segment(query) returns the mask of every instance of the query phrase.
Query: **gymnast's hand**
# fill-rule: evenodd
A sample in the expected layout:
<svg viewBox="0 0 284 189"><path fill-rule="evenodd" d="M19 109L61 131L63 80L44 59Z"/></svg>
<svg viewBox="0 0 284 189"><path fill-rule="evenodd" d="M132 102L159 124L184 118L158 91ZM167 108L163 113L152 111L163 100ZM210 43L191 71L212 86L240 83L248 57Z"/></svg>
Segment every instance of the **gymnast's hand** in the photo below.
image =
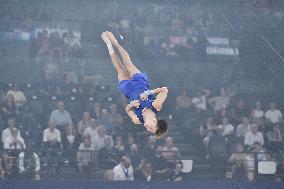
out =
<svg viewBox="0 0 284 189"><path fill-rule="evenodd" d="M144 92L140 94L140 99L144 101L147 100L148 96L149 95Z"/></svg>
<svg viewBox="0 0 284 189"><path fill-rule="evenodd" d="M141 105L140 104L139 100L134 100L130 102L131 106L137 108Z"/></svg>

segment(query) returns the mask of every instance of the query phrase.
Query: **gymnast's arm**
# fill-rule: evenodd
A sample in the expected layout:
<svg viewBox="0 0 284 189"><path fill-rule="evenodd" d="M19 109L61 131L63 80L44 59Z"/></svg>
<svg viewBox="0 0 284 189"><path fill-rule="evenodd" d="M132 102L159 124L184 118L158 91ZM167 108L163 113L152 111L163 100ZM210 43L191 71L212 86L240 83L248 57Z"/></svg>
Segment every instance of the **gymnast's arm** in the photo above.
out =
<svg viewBox="0 0 284 189"><path fill-rule="evenodd" d="M157 88L153 90L152 91L153 94L157 94L156 98L152 104L154 108L158 111L160 111L162 107L162 106L166 99L168 94L168 89L167 87L163 87L161 88Z"/></svg>
<svg viewBox="0 0 284 189"><path fill-rule="evenodd" d="M126 112L131 119L134 124L141 124L140 120L139 119L135 113L134 114L133 108L134 108L133 104L128 104L125 109Z"/></svg>

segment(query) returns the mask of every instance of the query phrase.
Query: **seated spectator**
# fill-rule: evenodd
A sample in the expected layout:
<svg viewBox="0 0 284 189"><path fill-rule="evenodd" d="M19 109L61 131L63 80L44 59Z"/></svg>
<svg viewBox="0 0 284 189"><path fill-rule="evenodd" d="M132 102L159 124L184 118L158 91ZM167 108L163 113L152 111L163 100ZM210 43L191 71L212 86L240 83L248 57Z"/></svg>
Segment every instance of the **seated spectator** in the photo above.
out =
<svg viewBox="0 0 284 189"><path fill-rule="evenodd" d="M158 147L157 144L156 138L153 136L149 136L147 144L144 147L143 154L146 155L148 159L150 159L154 158L154 157L156 153L156 148Z"/></svg>
<svg viewBox="0 0 284 189"><path fill-rule="evenodd" d="M244 145L245 145L250 148L253 147L253 143L256 142L260 143L262 147L264 144L264 140L262 132L259 132L258 129L258 125L254 124L251 125L251 130L245 137L244 141Z"/></svg>
<svg viewBox="0 0 284 189"><path fill-rule="evenodd" d="M243 145L244 144L238 143L236 146L234 151L230 157L228 161L228 162L231 166L232 168L233 175L235 175L236 169L242 168L243 164L244 166L244 161L246 160L246 156L245 149Z"/></svg>
<svg viewBox="0 0 284 189"><path fill-rule="evenodd" d="M45 148L49 148L60 149L61 147L61 132L57 129L55 128L55 124L53 122L49 122L48 124L48 128L43 131L43 145Z"/></svg>
<svg viewBox="0 0 284 189"><path fill-rule="evenodd" d="M213 117L208 117L207 120L206 124L204 124L200 126L200 130L199 132L206 150L206 155L207 159L209 157L208 150L208 146L210 138L211 137L213 136L213 130L217 129L216 128L216 126L213 121Z"/></svg>
<svg viewBox="0 0 284 189"><path fill-rule="evenodd" d="M78 132L82 135L84 133L85 129L92 126L92 122L91 119L92 121L91 114L88 112L84 112L82 118L79 122L77 126L77 128Z"/></svg>
<svg viewBox="0 0 284 189"><path fill-rule="evenodd" d="M106 170L104 173L104 181L112 181L113 179L113 170Z"/></svg>
<svg viewBox="0 0 284 189"><path fill-rule="evenodd" d="M3 168L2 175L4 172L4 179L8 179L15 178L18 174L18 165L17 160L16 158L9 155L7 151L3 151L2 156L2 160L1 158L2 164L2 170Z"/></svg>
<svg viewBox="0 0 284 189"><path fill-rule="evenodd" d="M85 177L89 177L90 175L91 168L92 162L92 153L95 149L95 147L91 142L90 137L87 136L83 138L83 142L81 143L79 147L79 151L77 153L78 169L78 173L80 178Z"/></svg>
<svg viewBox="0 0 284 189"><path fill-rule="evenodd" d="M213 135L210 139L209 141L208 148L209 154L209 158L211 161L212 174L215 176L217 176L224 172L225 170L226 161L228 154L228 146L224 136L223 135L223 130L219 128L218 127L215 131L214 129Z"/></svg>
<svg viewBox="0 0 284 189"><path fill-rule="evenodd" d="M64 132L64 127L68 125L72 125L72 121L70 113L66 110L65 111L65 106L63 101L58 101L57 104L57 109L52 112L50 118L50 122L52 122L57 128L58 129L62 132Z"/></svg>
<svg viewBox="0 0 284 189"><path fill-rule="evenodd" d="M134 176L135 180L148 181L152 181L157 179L157 176L155 171L152 166L152 164L148 161L142 160L140 164L136 170L134 172Z"/></svg>
<svg viewBox="0 0 284 189"><path fill-rule="evenodd" d="M209 98L210 92L210 91L203 89L199 89L198 93L197 91L197 96L192 99L192 103L198 111L199 110L204 111L208 108L206 107L207 101L208 96Z"/></svg>
<svg viewBox="0 0 284 189"><path fill-rule="evenodd" d="M97 123L100 125L104 125L104 126L106 129L106 133L110 135L112 135L114 132L114 128L113 126L109 115L109 111L106 109L102 109L101 114L101 116L98 120L97 118Z"/></svg>
<svg viewBox="0 0 284 189"><path fill-rule="evenodd" d="M11 118L6 122L8 123L8 127L2 131L2 143L4 144L5 141L7 137L11 137L12 135L12 129L15 128L16 128L16 122L15 118ZM21 136L21 132L19 131L18 130L18 134L19 138Z"/></svg>
<svg viewBox="0 0 284 189"><path fill-rule="evenodd" d="M180 156L178 148L174 146L174 142L172 138L173 137L167 137L165 140L165 144L162 150L163 150L162 154L164 158L171 162L176 160Z"/></svg>
<svg viewBox="0 0 284 189"><path fill-rule="evenodd" d="M266 151L260 143L256 141L255 143L254 141L252 148L251 147L250 151L254 156L254 158L256 154L257 160L257 161L264 160L266 160L266 155L265 153Z"/></svg>
<svg viewBox="0 0 284 189"><path fill-rule="evenodd" d="M90 121L90 125L86 128L83 134L83 136L90 136L91 140L91 141L95 139L95 136L96 138L98 134L97 129L97 124L95 120L96 119L91 119Z"/></svg>
<svg viewBox="0 0 284 189"><path fill-rule="evenodd" d="M2 156L0 153L0 180L3 180L5 176L4 165L4 161L2 160Z"/></svg>
<svg viewBox="0 0 284 189"><path fill-rule="evenodd" d="M114 147L116 151L117 156L120 158L124 155L125 155L125 147L123 143L123 139L122 136L117 136L115 142Z"/></svg>
<svg viewBox="0 0 284 189"><path fill-rule="evenodd" d="M111 139L111 146L113 146L113 141L112 137L111 136L106 134L106 130L104 126L100 125L97 129L98 135L95 137L94 138L92 142L93 145L95 146L96 150L100 150L103 146L104 148L105 143L104 145L104 139L108 137L110 137Z"/></svg>
<svg viewBox="0 0 284 189"><path fill-rule="evenodd" d="M250 182L254 182L255 180L255 173L253 171L249 171L246 176L247 181Z"/></svg>
<svg viewBox="0 0 284 189"><path fill-rule="evenodd" d="M15 82L12 87L12 89L7 92L7 96L12 95L14 98L15 103L18 108L22 107L26 102L26 98L23 92L19 90L18 86Z"/></svg>
<svg viewBox="0 0 284 189"><path fill-rule="evenodd" d="M132 145L135 144L135 138L133 134L131 133L129 133L127 137L127 143L125 145L126 152L129 152Z"/></svg>
<svg viewBox="0 0 284 189"><path fill-rule="evenodd" d="M16 117L18 113L18 109L16 105L14 100L14 96L11 94L9 95L5 98L5 103L4 101L2 105L1 106L1 113L3 117L4 121L6 121L10 118L12 117Z"/></svg>
<svg viewBox="0 0 284 189"><path fill-rule="evenodd" d="M116 181L127 181L134 180L133 169L132 167L130 158L126 156L123 156L119 164L113 168L113 180Z"/></svg>
<svg viewBox="0 0 284 189"><path fill-rule="evenodd" d="M257 120L264 117L264 111L262 110L261 103L260 101L256 101L254 109L251 111L250 118L253 120Z"/></svg>
<svg viewBox="0 0 284 189"><path fill-rule="evenodd" d="M249 123L249 119L247 117L243 117L242 119L242 123L239 124L236 130L236 137L242 139L240 140L244 140L245 136L249 133L251 125Z"/></svg>
<svg viewBox="0 0 284 189"><path fill-rule="evenodd" d="M224 119L223 117L222 124L217 127L222 131L222 135L224 136L226 140L231 140L233 136L234 132L234 128L232 124L229 123L228 118L225 117Z"/></svg>
<svg viewBox="0 0 284 189"><path fill-rule="evenodd" d="M72 77L71 73L64 73L63 76L63 81L59 86L57 92L59 96L68 96L72 94L72 93L76 93L77 91L77 87L72 78Z"/></svg>
<svg viewBox="0 0 284 189"><path fill-rule="evenodd" d="M274 125L276 126L272 126L272 127L267 133L266 148L267 150L271 150L272 152L279 153L279 151L283 149L282 145L283 145L282 141L283 139L280 129L279 125Z"/></svg>
<svg viewBox="0 0 284 189"><path fill-rule="evenodd" d="M5 141L4 142L4 149L14 149L12 150L16 149L21 150L19 149L24 149L26 148L24 140L20 135L19 137L18 130L18 129L14 127L15 128L12 128L11 132L11 136L6 137Z"/></svg>
<svg viewBox="0 0 284 189"><path fill-rule="evenodd" d="M136 144L132 144L130 148L130 150L128 154L129 157L132 161L132 165L134 168L135 170L141 161L141 155L138 149L138 146Z"/></svg>
<svg viewBox="0 0 284 189"><path fill-rule="evenodd" d="M111 142L112 142L110 137L106 137L104 140L104 147L103 147L99 150L98 157L98 162L100 167L107 170L110 169L111 169L116 165L117 161L117 156L115 148L111 146Z"/></svg>
<svg viewBox="0 0 284 189"><path fill-rule="evenodd" d="M92 108L90 112L91 112L92 117L96 119L96 120L100 118L101 118L102 109L102 105L98 102L97 102L95 103L94 103Z"/></svg>
<svg viewBox="0 0 284 189"><path fill-rule="evenodd" d="M110 108L110 112L109 116L111 124L114 126L115 130L120 130L120 128L123 124L123 118L117 111L117 105L115 104L111 104L109 110Z"/></svg>
<svg viewBox="0 0 284 189"><path fill-rule="evenodd" d="M170 172L169 175L170 181L183 181L185 179L185 175L182 171L183 167L183 163L181 161L177 161L175 164L175 169Z"/></svg>
<svg viewBox="0 0 284 189"><path fill-rule="evenodd" d="M208 100L208 102L216 112L219 112L223 110L224 109L228 108L230 103L230 98L226 93L225 89L223 87L220 91L220 95L218 96L216 96Z"/></svg>
<svg viewBox="0 0 284 189"><path fill-rule="evenodd" d="M167 161L168 160L164 158L162 154L163 152L163 148L162 146L158 146L156 149L156 151L155 156L149 161L152 163L152 167L156 170L157 175L157 179L161 180L165 180L166 179L168 175L167 174L170 167L171 167Z"/></svg>
<svg viewBox="0 0 284 189"><path fill-rule="evenodd" d="M63 135L62 136L62 141L63 149L68 150L77 150L81 142L81 138L77 131L76 130L74 126L67 126L66 128L65 126L65 131Z"/></svg>
<svg viewBox="0 0 284 189"><path fill-rule="evenodd" d="M265 113L266 122L267 121L274 124L279 123L283 121L282 118L282 114L280 110L276 109L276 104L273 102L272 101L269 105L269 111L268 109Z"/></svg>
<svg viewBox="0 0 284 189"><path fill-rule="evenodd" d="M19 154L19 170L20 178L26 179L30 179L39 180L40 178L39 172L40 170L40 160L38 154L32 151L31 146L31 144L27 144L27 149Z"/></svg>

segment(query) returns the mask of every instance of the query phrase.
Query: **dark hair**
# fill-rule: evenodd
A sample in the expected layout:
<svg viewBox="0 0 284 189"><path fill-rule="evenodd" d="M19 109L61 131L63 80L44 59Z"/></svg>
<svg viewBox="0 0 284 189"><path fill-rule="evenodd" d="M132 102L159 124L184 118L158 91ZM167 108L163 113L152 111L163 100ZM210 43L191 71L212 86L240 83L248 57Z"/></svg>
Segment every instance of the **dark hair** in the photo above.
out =
<svg viewBox="0 0 284 189"><path fill-rule="evenodd" d="M155 136L158 138L160 138L166 134L168 130L168 125L166 121L162 119L158 119L157 122L157 131L155 132Z"/></svg>

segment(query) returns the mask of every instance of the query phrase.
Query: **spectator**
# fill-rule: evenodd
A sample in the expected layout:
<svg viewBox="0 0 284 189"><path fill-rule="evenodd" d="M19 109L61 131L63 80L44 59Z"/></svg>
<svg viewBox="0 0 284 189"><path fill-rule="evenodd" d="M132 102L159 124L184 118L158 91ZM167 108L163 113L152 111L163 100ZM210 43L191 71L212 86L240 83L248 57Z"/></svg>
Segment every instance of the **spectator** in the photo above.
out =
<svg viewBox="0 0 284 189"><path fill-rule="evenodd" d="M265 113L265 117L267 121L274 124L282 122L282 114L280 110L276 109L276 104L273 102L272 101L269 105L269 111L268 109Z"/></svg>
<svg viewBox="0 0 284 189"><path fill-rule="evenodd" d="M15 128L16 128L16 122L15 118L10 118L7 123L8 123L8 127L2 131L2 143L4 144L5 141L7 137L11 137L12 135L12 129ZM21 136L21 132L19 131L18 130L18 134L19 138Z"/></svg>
<svg viewBox="0 0 284 189"><path fill-rule="evenodd" d="M236 146L234 151L230 157L228 161L229 164L231 165L233 174L237 171L235 170L242 168L242 166L243 166L246 159L246 155L244 146L242 145L244 144L238 143Z"/></svg>
<svg viewBox="0 0 284 189"><path fill-rule="evenodd" d="M114 147L116 151L117 156L120 158L125 154L125 147L123 143L123 139L122 136L117 136L115 142Z"/></svg>
<svg viewBox="0 0 284 189"><path fill-rule="evenodd" d="M111 104L110 107L110 113L109 115L110 121L114 128L114 132L117 133L122 133L122 130L124 130L123 125L123 118L121 114L119 114L117 109L118 109L116 104Z"/></svg>
<svg viewBox="0 0 284 189"><path fill-rule="evenodd" d="M104 147L105 144L104 143L105 138L110 137L111 139L111 146L113 146L113 140L111 136L106 134L106 130L104 126L100 125L100 127L99 125L97 129L98 135L95 137L94 138L92 144L95 146L96 150L100 150L103 146Z"/></svg>
<svg viewBox="0 0 284 189"><path fill-rule="evenodd" d="M264 117L264 111L262 110L261 103L260 101L256 101L255 106L255 107L252 111L250 115L250 118L253 120L257 120Z"/></svg>
<svg viewBox="0 0 284 189"><path fill-rule="evenodd" d="M134 180L133 169L132 167L130 158L126 156L124 156L121 158L121 162L118 165L113 168L113 180L116 181L121 181L126 180L131 181L129 180Z"/></svg>
<svg viewBox="0 0 284 189"><path fill-rule="evenodd" d="M156 150L158 146L157 147L157 142L155 137L153 136L149 136L147 144L145 145L143 154L146 154L148 159L153 159L156 153Z"/></svg>
<svg viewBox="0 0 284 189"><path fill-rule="evenodd" d="M98 134L97 129L97 124L95 120L96 119L91 119L90 121L90 125L86 128L83 134L83 136L90 136L91 140L91 141L95 139L95 136L96 138Z"/></svg>
<svg viewBox="0 0 284 189"><path fill-rule="evenodd" d="M282 141L283 139L280 129L279 125L274 125L276 126L272 126L272 128L267 132L267 136L266 149L269 150L270 150L275 153L279 153L279 151L283 149L282 145L283 145Z"/></svg>
<svg viewBox="0 0 284 189"><path fill-rule="evenodd" d="M15 150L13 149L19 150L24 149L26 148L24 140L20 135L19 137L18 130L18 129L14 127L15 128L12 128L11 132L11 136L6 137L5 141L4 142L4 149L11 149Z"/></svg>
<svg viewBox="0 0 284 189"><path fill-rule="evenodd" d="M48 128L43 131L43 146L47 148L51 148L60 149L62 144L61 141L61 132L57 129L55 128L55 124L53 122L49 122L48 124Z"/></svg>
<svg viewBox="0 0 284 189"><path fill-rule="evenodd" d="M248 182L254 182L255 180L255 175L253 171L249 171L247 174L246 178Z"/></svg>
<svg viewBox="0 0 284 189"><path fill-rule="evenodd" d="M70 113L66 110L65 111L65 106L63 101L58 101L57 104L57 109L52 112L50 118L50 122L51 122L56 125L57 128L62 132L64 131L64 127L68 125L72 125L72 121Z"/></svg>
<svg viewBox="0 0 284 189"><path fill-rule="evenodd" d="M157 173L157 179L161 180L165 180L167 177L167 175L169 168L170 167L168 162L166 161L168 160L164 158L162 154L163 154L163 147L161 146L159 146L156 148L156 152L154 157L150 160L154 169Z"/></svg>
<svg viewBox="0 0 284 189"><path fill-rule="evenodd" d="M130 152L128 154L129 157L132 161L132 165L134 168L135 170L141 161L141 155L138 150L138 146L136 144L132 144L130 148Z"/></svg>
<svg viewBox="0 0 284 189"><path fill-rule="evenodd" d="M77 126L78 132L82 135L85 131L85 129L92 126L92 121L91 114L88 112L84 112L82 118L79 122Z"/></svg>
<svg viewBox="0 0 284 189"><path fill-rule="evenodd" d="M258 125L254 124L252 124L251 127L251 131L245 136L244 145L248 146L249 147L253 147L253 143L255 142L259 142L261 145L262 147L264 144L264 140L262 132L259 132L258 129Z"/></svg>
<svg viewBox="0 0 284 189"><path fill-rule="evenodd" d="M69 126L65 127L65 131L62 137L62 144L64 149L67 150L77 150L79 146L81 141L81 137L80 136L73 125L71 126Z"/></svg>
<svg viewBox="0 0 284 189"><path fill-rule="evenodd" d="M266 151L260 143L256 141L255 143L254 141L252 148L250 150L251 154L252 152L253 158L257 157L257 161L266 160L266 155L265 153Z"/></svg>
<svg viewBox="0 0 284 189"><path fill-rule="evenodd" d="M171 171L169 177L170 175L170 180L173 181L183 181L185 177L185 175L182 171L183 167L183 163L181 161L177 161L175 164L175 169Z"/></svg>
<svg viewBox="0 0 284 189"><path fill-rule="evenodd" d="M228 154L228 149L227 142L224 137L223 134L223 130L219 128L218 127L215 131L214 129L213 135L210 139L209 141L208 148L209 154L209 158L211 161L212 174L215 176L221 175L220 174L220 173L224 174L225 169L224 165L226 165L226 161Z"/></svg>
<svg viewBox="0 0 284 189"><path fill-rule="evenodd" d="M236 137L238 138L242 138L240 139L244 140L245 136L249 133L251 125L249 123L249 119L247 117L243 117L242 119L242 123L239 124L236 130Z"/></svg>
<svg viewBox="0 0 284 189"><path fill-rule="evenodd" d="M3 162L2 158L3 160L2 155L0 155L0 180L3 180L5 176L4 165L4 160Z"/></svg>
<svg viewBox="0 0 284 189"><path fill-rule="evenodd" d="M208 96L209 98L210 92L210 91L204 89L200 89L197 93L197 96L192 99L192 103L198 111L199 110L205 111L208 108L206 107L207 101Z"/></svg>
<svg viewBox="0 0 284 189"><path fill-rule="evenodd" d="M111 137L106 137L104 140L104 147L103 147L99 150L98 157L98 162L100 167L107 170L111 169L116 165L117 161L117 156L115 148L111 146L111 141L112 143Z"/></svg>
<svg viewBox="0 0 284 189"><path fill-rule="evenodd" d="M133 134L131 133L129 133L127 137L127 144L125 145L126 149L126 152L129 152L132 145L135 144L135 138Z"/></svg>
<svg viewBox="0 0 284 189"><path fill-rule="evenodd" d="M83 142L81 143L79 147L79 151L77 152L78 170L79 177L81 177L81 178L86 176L89 177L90 175L91 168L92 164L92 151L96 150L95 149L95 147L91 142L90 137L87 136L83 138Z"/></svg>
<svg viewBox="0 0 284 189"><path fill-rule="evenodd" d="M162 150L163 150L162 154L164 158L168 160L169 161L173 161L178 158L180 157L178 148L174 146L174 143L172 137L167 137L165 140L165 144Z"/></svg>
<svg viewBox="0 0 284 189"><path fill-rule="evenodd" d="M208 145L210 140L210 137L214 136L213 135L213 130L217 129L216 128L216 126L213 121L213 117L208 117L207 120L206 124L201 125L200 128L200 135L202 139L203 143L205 147L206 152L206 156L207 158L209 157L208 150Z"/></svg>
<svg viewBox="0 0 284 189"><path fill-rule="evenodd" d="M100 118L101 118L102 108L101 104L99 102L95 102L97 103L94 103L91 111L92 117L96 119L96 120Z"/></svg>
<svg viewBox="0 0 284 189"><path fill-rule="evenodd" d="M11 94L7 96L6 95L5 101L1 106L1 112L3 116L4 121L7 121L9 118L14 117L18 114L18 109L14 100L14 96Z"/></svg>
<svg viewBox="0 0 284 189"><path fill-rule="evenodd" d="M97 118L97 123L100 125L104 125L106 129L106 133L110 135L112 135L114 131L113 124L112 126L112 121L111 121L109 113L107 109L102 109L101 112L101 116L98 120Z"/></svg>
<svg viewBox="0 0 284 189"><path fill-rule="evenodd" d="M220 96L217 96L212 98L208 100L208 102L216 112L220 112L220 111L229 107L230 102L230 98L226 93L225 89L223 87L220 91Z"/></svg>
<svg viewBox="0 0 284 189"><path fill-rule="evenodd" d="M40 170L40 160L38 154L32 151L31 146L30 144L27 144L27 149L19 154L19 169L20 177L26 179L32 179L39 180L40 178L39 172Z"/></svg>
<svg viewBox="0 0 284 189"><path fill-rule="evenodd" d="M12 95L14 98L15 103L17 107L22 107L26 102L26 98L23 92L19 90L18 86L15 82L12 87L12 89L7 92L7 96Z"/></svg>
<svg viewBox="0 0 284 189"><path fill-rule="evenodd" d="M233 125L228 122L228 118L224 117L222 121L222 124L218 126L219 130L220 128L222 132L222 134L227 140L230 140L232 137L234 133L234 129Z"/></svg>
<svg viewBox="0 0 284 189"><path fill-rule="evenodd" d="M155 170L153 170L152 164L150 162L142 160L139 166L138 165L138 169L134 172L134 176L135 180L150 181L156 180L157 178L157 176Z"/></svg>

